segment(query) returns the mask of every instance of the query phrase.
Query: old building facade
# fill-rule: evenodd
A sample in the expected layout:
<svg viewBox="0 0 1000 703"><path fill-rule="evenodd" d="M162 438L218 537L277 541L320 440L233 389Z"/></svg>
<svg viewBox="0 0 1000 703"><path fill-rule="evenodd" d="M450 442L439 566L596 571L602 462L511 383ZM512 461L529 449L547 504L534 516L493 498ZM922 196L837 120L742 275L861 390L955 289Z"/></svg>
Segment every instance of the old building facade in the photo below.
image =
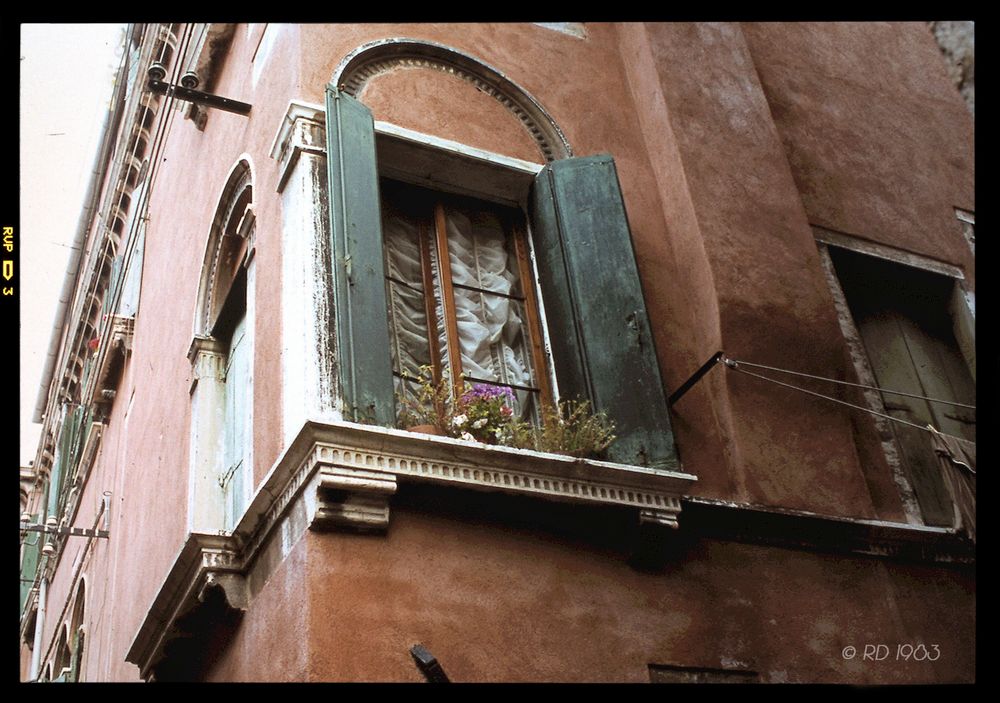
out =
<svg viewBox="0 0 1000 703"><path fill-rule="evenodd" d="M556 23L552 24L133 24L98 160L92 215L78 234L83 258L54 342L36 413L44 428L32 471L22 474L21 680L422 681L442 671L453 681L676 681L932 683L975 681L974 472L950 471L932 441L941 433L975 447L974 123L926 24ZM406 373L422 366L503 389L526 419L557 398L585 398L614 421L618 438L599 459L517 449L405 430L396 419Z"/></svg>

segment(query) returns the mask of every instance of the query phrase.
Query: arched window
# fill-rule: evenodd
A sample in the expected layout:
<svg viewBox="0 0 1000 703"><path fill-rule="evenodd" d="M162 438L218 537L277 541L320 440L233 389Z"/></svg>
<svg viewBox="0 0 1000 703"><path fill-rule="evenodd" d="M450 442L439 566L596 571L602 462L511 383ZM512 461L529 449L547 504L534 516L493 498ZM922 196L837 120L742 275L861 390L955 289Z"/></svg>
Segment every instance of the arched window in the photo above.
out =
<svg viewBox="0 0 1000 703"><path fill-rule="evenodd" d="M69 680L70 664L70 652L68 642L68 625L64 625L61 629L59 638L54 657L52 670L54 671L56 676L55 681L65 682Z"/></svg>
<svg viewBox="0 0 1000 703"><path fill-rule="evenodd" d="M190 356L195 368L192 390L192 499L190 527L194 531L232 531L249 501L252 479L253 317L253 240L254 226L252 172L247 160L242 160L233 168L222 194L210 231L203 268L196 317L195 339Z"/></svg>
<svg viewBox="0 0 1000 703"><path fill-rule="evenodd" d="M615 163L609 154L575 157L557 124L531 95L482 60L449 47L419 40L393 38L362 45L342 61L326 91L327 181L331 230L338 372L345 416L390 427L397 422L395 398L406 393L403 379L420 366L431 365L435 378L465 374L470 381L498 388L516 399L514 410L529 418L547 400L544 334L534 302L527 244L533 245L558 397L583 399L615 421L617 441L606 451L609 461L674 469L678 466L667 404ZM448 72L496 99L532 136L546 165L525 178L525 169L508 159L488 161L483 152L468 160L469 147L383 125L377 130L364 85L400 66ZM517 207L495 207L502 201Z"/></svg>
<svg viewBox="0 0 1000 703"><path fill-rule="evenodd" d="M82 680L82 669L85 634L84 630L85 624L85 611L86 589L85 582L81 580L77 593L73 608L70 624L70 672L68 680L76 682Z"/></svg>

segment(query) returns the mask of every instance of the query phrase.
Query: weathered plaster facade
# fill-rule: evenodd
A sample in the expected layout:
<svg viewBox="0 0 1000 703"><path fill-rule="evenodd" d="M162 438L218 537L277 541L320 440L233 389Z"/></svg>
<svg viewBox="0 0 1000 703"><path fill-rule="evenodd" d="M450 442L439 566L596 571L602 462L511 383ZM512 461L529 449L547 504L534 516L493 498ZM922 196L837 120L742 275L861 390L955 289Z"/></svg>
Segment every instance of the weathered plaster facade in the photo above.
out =
<svg viewBox="0 0 1000 703"><path fill-rule="evenodd" d="M81 583L87 581L81 680L194 679L212 681L422 681L408 651L418 641L432 651L453 681L648 681L650 665L750 673L763 682L940 683L975 681L975 547L952 529L924 526L893 455L891 430L857 411L716 368L670 410L680 468L668 471L494 448L346 422L340 387L329 213L325 89L336 77L373 114L380 167L449 189L494 187L516 203L544 163L605 152L615 159L663 386L672 393L713 353L853 382L866 367L820 233L934 261L974 292L974 260L955 210L974 212L973 123L926 24L588 23L570 33L532 24L174 25L172 64L199 65L203 91L252 104L249 116L206 107L187 120L187 103L145 91L145 73L129 85L114 143L127 142L142 123L141 99L161 106L149 125L148 200L132 196L146 223L139 304L128 330L99 322L78 332L71 314L46 400L45 427L27 513L43 511L63 400L101 405L66 513L69 525L89 527L108 517L109 539L68 537L43 562L22 623L21 679L45 674ZM236 164L246 164L252 187L251 219L233 218L234 237L253 230L247 316L253 329L250 496L232 530L224 529L210 490L224 352L206 338L203 310L206 256ZM92 335L119 351L107 396L73 389L78 354ZM876 662L842 656L845 646L937 644L935 661ZM108 287L108 274L95 259L92 278L76 282L78 299ZM145 72L161 27L134 34ZM103 193L114 193L124 172L111 157L104 169ZM400 38L414 47L409 53L374 52ZM96 218L89 237L99 243L109 231ZM876 399L844 393L843 399L872 406Z"/></svg>

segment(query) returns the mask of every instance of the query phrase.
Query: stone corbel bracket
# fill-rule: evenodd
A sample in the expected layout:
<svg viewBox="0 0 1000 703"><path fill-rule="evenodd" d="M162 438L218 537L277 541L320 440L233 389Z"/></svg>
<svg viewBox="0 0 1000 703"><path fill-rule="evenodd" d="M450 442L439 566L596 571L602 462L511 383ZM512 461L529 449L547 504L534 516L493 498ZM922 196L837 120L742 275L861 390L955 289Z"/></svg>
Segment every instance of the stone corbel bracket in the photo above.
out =
<svg viewBox="0 0 1000 703"><path fill-rule="evenodd" d="M106 403L112 401L120 376L120 372L127 357L131 352L134 329L134 318L115 315L110 319L110 330L107 348L104 352L95 375L94 400L99 403Z"/></svg>
<svg viewBox="0 0 1000 703"><path fill-rule="evenodd" d="M177 635L176 626L179 620L198 607L204 599L206 591L213 587L221 588L230 607L245 611L250 600L244 574L245 568L238 551L234 549L232 538L227 536L191 533L174 561L173 566L153 602L147 611L147 615L126 656L125 660L138 665L142 678L149 679L155 667L163 657L166 644Z"/></svg>

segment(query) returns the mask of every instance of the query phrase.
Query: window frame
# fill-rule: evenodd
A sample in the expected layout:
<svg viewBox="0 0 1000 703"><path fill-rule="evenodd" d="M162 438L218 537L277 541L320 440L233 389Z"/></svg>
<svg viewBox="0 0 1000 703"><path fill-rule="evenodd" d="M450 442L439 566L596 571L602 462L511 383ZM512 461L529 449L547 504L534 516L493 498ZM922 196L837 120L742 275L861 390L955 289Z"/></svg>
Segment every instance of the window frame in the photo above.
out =
<svg viewBox="0 0 1000 703"><path fill-rule="evenodd" d="M952 319L957 352L964 360L974 383L975 379L975 363L974 294L967 290L964 273L956 266L889 246L859 239L854 236L812 225L821 261L837 310L839 323L859 381L867 386L880 387L870 358L872 352L862 335L830 250L839 250L875 261L880 260L918 272L935 275L952 282L952 293L946 309L941 311ZM875 415L870 419L880 439L882 454L896 485L903 510L909 520L918 524L927 524L928 517L915 492L912 469L905 459L896 423ZM885 415L890 414L882 391L863 392L864 401L873 412ZM971 358L966 347L971 344Z"/></svg>
<svg viewBox="0 0 1000 703"><path fill-rule="evenodd" d="M446 376L451 380L452 398L456 399L463 393L466 381L528 391L537 397L537 410L554 405L551 377L552 369L545 343L545 334L539 308L540 296L528 232L528 215L525 210L479 197L460 195L392 179L380 178L380 203L384 210L387 200L409 200L418 203L413 214L417 224L421 259L422 295L427 316L428 347L433 384L438 385ZM523 312L522 328L534 378L532 387L513 386L507 383L468 376L462 360L458 329L455 289L464 287L454 282L451 266L446 210L452 207L490 211L491 205L502 222L508 247L509 266L520 282L521 294L507 296L519 303ZM393 278L387 270L386 276L390 313L390 327L393 326L391 283L408 284ZM438 345L438 335L443 331L448 347L447 359ZM441 320L437 314L438 302L443 316ZM437 268L432 264L432 255L437 257ZM387 196L386 189L394 192Z"/></svg>
<svg viewBox="0 0 1000 703"><path fill-rule="evenodd" d="M510 234L517 249L516 258L523 291L526 317L524 328L528 334L528 344L535 372L540 408L555 404L559 398L532 234L528 203L531 186L544 164L528 162L376 120L374 126L379 184L379 206L384 202L380 184L386 179L423 189L436 199L431 240L441 261L443 243L440 204L452 197L472 199L518 211L524 228L514 226ZM453 375L453 396L460 396L462 380ZM443 298L452 300L450 281L442 287ZM457 338L457 331L447 331L448 339ZM451 358L449 368L457 363ZM435 383L441 379L435 374Z"/></svg>
<svg viewBox="0 0 1000 703"><path fill-rule="evenodd" d="M549 341L560 394L589 401L596 412L605 412L617 425L616 441L607 451L607 459L616 463L672 471L680 468L652 325L649 320L624 195L615 162L609 154L553 160L541 167L526 187L542 297L553 312ZM330 83L325 91L326 183L332 302L338 382L338 413L355 422L394 427L396 418L385 288L383 246L374 119L370 109ZM457 186L464 192L479 188L464 173ZM623 377L634 377L635 383L620 384ZM515 187L514 201L525 191ZM494 183L491 169L487 181Z"/></svg>
<svg viewBox="0 0 1000 703"><path fill-rule="evenodd" d="M235 528L252 499L253 479L253 434L254 412L253 391L255 344L255 178L249 158L245 154L235 162L224 183L207 240L194 316L194 338L187 355L192 364L190 452L191 469L189 481L188 526L189 531L230 531ZM241 321L244 327L245 373L242 378L227 378L233 332ZM229 452L222 450L230 439L234 420L242 423L242 461L234 472L228 472ZM245 407L236 416L226 408L234 383L245 389Z"/></svg>

